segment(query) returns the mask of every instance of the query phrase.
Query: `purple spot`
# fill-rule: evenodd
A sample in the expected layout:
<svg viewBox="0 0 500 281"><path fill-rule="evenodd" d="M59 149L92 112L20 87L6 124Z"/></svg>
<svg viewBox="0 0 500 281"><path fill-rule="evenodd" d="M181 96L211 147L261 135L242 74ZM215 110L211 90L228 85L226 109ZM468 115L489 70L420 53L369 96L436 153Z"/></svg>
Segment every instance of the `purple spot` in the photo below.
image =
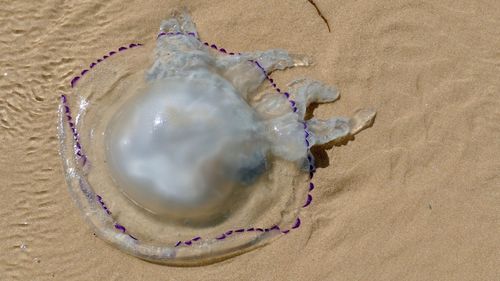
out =
<svg viewBox="0 0 500 281"><path fill-rule="evenodd" d="M190 241L185 241L184 244L188 245L188 246L192 244L192 242Z"/></svg>
<svg viewBox="0 0 500 281"><path fill-rule="evenodd" d="M273 230L278 230L281 228L277 225L275 225L269 229Z"/></svg>
<svg viewBox="0 0 500 281"><path fill-rule="evenodd" d="M193 241L197 241L201 239L201 237L199 236L195 237L191 240Z"/></svg>
<svg viewBox="0 0 500 281"><path fill-rule="evenodd" d="M123 47L123 46L119 48L118 51L120 51L120 52L128 49L126 48L128 47Z"/></svg>
<svg viewBox="0 0 500 281"><path fill-rule="evenodd" d="M193 32L188 32L188 35L194 36L197 35Z"/></svg>
<svg viewBox="0 0 500 281"><path fill-rule="evenodd" d="M112 56L117 53L115 51L111 51L110 53L109 51L109 56Z"/></svg>
<svg viewBox="0 0 500 281"><path fill-rule="evenodd" d="M312 201L312 196L309 194L308 194L306 203L301 207L306 207L310 205Z"/></svg>
<svg viewBox="0 0 500 281"><path fill-rule="evenodd" d="M276 87L276 91L279 93L281 93L281 89L277 88Z"/></svg>
<svg viewBox="0 0 500 281"><path fill-rule="evenodd" d="M129 44L129 48L133 48L137 46L138 45L134 43L130 43L132 44Z"/></svg>
<svg viewBox="0 0 500 281"><path fill-rule="evenodd" d="M214 49L217 49L217 46L214 44L213 43L210 47Z"/></svg>
<svg viewBox="0 0 500 281"><path fill-rule="evenodd" d="M285 234L289 233L291 231L289 230L283 230L282 233Z"/></svg>
<svg viewBox="0 0 500 281"><path fill-rule="evenodd" d="M309 191L312 191L315 187L315 186L311 181L309 184Z"/></svg>
<svg viewBox="0 0 500 281"><path fill-rule="evenodd" d="M265 231L261 228L256 228L255 230L260 232L264 232Z"/></svg>
<svg viewBox="0 0 500 281"><path fill-rule="evenodd" d="M301 225L301 221L300 218L297 217L297 218L293 226L292 225L292 229L296 229L297 228Z"/></svg>
<svg viewBox="0 0 500 281"><path fill-rule="evenodd" d="M222 240L226 238L226 236L227 235L223 234L222 235L215 238L218 240Z"/></svg>
<svg viewBox="0 0 500 281"><path fill-rule="evenodd" d="M255 230L253 227L251 228L249 228L246 230L250 232Z"/></svg>
<svg viewBox="0 0 500 281"><path fill-rule="evenodd" d="M110 56L106 55L102 57L104 58L102 59L105 59L110 58L108 57Z"/></svg>
<svg viewBox="0 0 500 281"><path fill-rule="evenodd" d="M276 84L274 83L272 83L272 85L275 89L276 88Z"/></svg>
<svg viewBox="0 0 500 281"><path fill-rule="evenodd" d="M69 122L69 126L73 128L74 127L74 123L73 122Z"/></svg>
<svg viewBox="0 0 500 281"><path fill-rule="evenodd" d="M93 68L96 64L97 63L93 62L89 65L89 68Z"/></svg>
<svg viewBox="0 0 500 281"><path fill-rule="evenodd" d="M230 231L228 231L224 234L228 235L231 235L233 232L231 229Z"/></svg>
<svg viewBox="0 0 500 281"><path fill-rule="evenodd" d="M74 77L71 81L71 87L74 87L76 83L80 78L81 77L78 76Z"/></svg>
<svg viewBox="0 0 500 281"><path fill-rule="evenodd" d="M67 99L65 95L63 94L62 93L61 98L63 103L66 103L67 101Z"/></svg>
<svg viewBox="0 0 500 281"><path fill-rule="evenodd" d="M229 55L236 55L232 52L230 52Z"/></svg>
<svg viewBox="0 0 500 281"><path fill-rule="evenodd" d="M284 93L284 94L287 99L290 97L289 93L287 92Z"/></svg>
<svg viewBox="0 0 500 281"><path fill-rule="evenodd" d="M235 232L240 233L245 231L245 229L239 229L235 230Z"/></svg>
<svg viewBox="0 0 500 281"><path fill-rule="evenodd" d="M97 59L97 63L99 63L103 61L102 59Z"/></svg>
<svg viewBox="0 0 500 281"><path fill-rule="evenodd" d="M223 53L227 53L225 49L224 48L220 48L220 50L219 51Z"/></svg>
<svg viewBox="0 0 500 281"><path fill-rule="evenodd" d="M86 74L88 71L88 69L84 69L81 73L82 76Z"/></svg>
<svg viewBox="0 0 500 281"><path fill-rule="evenodd" d="M180 241L178 241L174 247L178 247L182 242Z"/></svg>
<svg viewBox="0 0 500 281"><path fill-rule="evenodd" d="M209 43L207 42L202 43L206 46L209 46Z"/></svg>
<svg viewBox="0 0 500 281"><path fill-rule="evenodd" d="M115 228L119 230L123 233L127 232L126 231L126 228L123 226L117 223L114 225Z"/></svg>
<svg viewBox="0 0 500 281"><path fill-rule="evenodd" d="M128 234L129 237L137 241L138 239L130 234Z"/></svg>
<svg viewBox="0 0 500 281"><path fill-rule="evenodd" d="M273 79L269 78L268 78L270 83L273 83L275 81ZM273 85L275 85L274 83Z"/></svg>

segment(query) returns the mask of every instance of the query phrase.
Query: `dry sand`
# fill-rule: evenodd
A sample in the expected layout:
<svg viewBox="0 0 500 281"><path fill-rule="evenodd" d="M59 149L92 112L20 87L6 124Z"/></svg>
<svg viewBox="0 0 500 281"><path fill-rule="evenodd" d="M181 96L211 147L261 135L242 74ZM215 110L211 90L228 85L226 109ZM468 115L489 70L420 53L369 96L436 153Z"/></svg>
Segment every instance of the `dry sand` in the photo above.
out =
<svg viewBox="0 0 500 281"><path fill-rule="evenodd" d="M0 280L500 280L500 1L393 1L345 1L315 0L330 24L331 34L309 1L126 1L4 1L0 5L0 261ZM318 106L314 116L347 115L362 107L375 107L378 112L375 124L346 145L334 147L321 154L313 205L308 209L301 229L258 250L212 265L193 268L175 268L148 263L124 254L92 235L68 194L58 153L56 130L59 95L66 92L72 75L107 50L135 41L152 44L160 21L168 16L171 9L183 5L189 8L203 38L233 50L253 50L279 47L313 56L317 64L311 67L295 69L274 74L278 83L283 86L294 77L304 75L338 86L343 95L337 103Z"/></svg>

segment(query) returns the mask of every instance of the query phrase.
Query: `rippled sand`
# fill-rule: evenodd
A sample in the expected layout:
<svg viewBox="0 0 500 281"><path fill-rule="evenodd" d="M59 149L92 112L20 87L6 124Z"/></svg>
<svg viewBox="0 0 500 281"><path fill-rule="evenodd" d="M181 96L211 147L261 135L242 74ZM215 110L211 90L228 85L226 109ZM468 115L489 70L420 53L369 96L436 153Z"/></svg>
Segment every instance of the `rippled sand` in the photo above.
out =
<svg viewBox="0 0 500 281"><path fill-rule="evenodd" d="M315 1L331 26L331 34L309 1L169 1L65 1L49 0L42 3L34 1L3 1L0 10L0 196L0 280L185 280L500 280L500 110L500 1ZM209 266L193 268L174 268L147 263L123 253L93 236L68 194L57 149L56 125L59 95L67 92L72 77L106 51L134 41L152 45L160 21L183 3L190 9L203 39L234 50L261 50L278 47L311 55L316 62L314 66L274 73L275 80L283 86L296 76L305 75L337 86L343 94L339 102L319 107L314 116L350 115L356 108L371 107L378 109L375 124L346 145L316 151L320 165L315 180L314 201L305 214L301 229L261 249Z"/></svg>

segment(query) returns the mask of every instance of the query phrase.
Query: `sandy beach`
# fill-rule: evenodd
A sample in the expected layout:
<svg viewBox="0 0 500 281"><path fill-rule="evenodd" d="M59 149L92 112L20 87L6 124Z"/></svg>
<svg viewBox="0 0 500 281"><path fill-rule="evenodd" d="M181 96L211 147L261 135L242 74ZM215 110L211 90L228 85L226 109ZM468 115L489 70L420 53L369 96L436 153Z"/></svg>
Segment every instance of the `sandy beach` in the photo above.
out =
<svg viewBox="0 0 500 281"><path fill-rule="evenodd" d="M3 1L0 10L0 262L0 280L390 280L500 280L500 1L408 1L358 1L314 0L330 27L331 31L308 0L294 1L200 1L47 1ZM377 112L375 123L346 144L314 150L318 160L313 203L305 212L302 228L261 248L221 262L199 267L172 267L150 263L125 254L102 241L92 233L69 195L58 150L57 128L59 96L68 92L71 78L95 59L111 49L133 42L154 44L161 20L166 19L173 9L185 6L189 10L202 38L233 50L249 51L282 48L297 54L306 54L313 59L315 65L273 73L274 79L283 87L297 76L306 76L338 87L342 96L337 102L320 106L314 110L314 117L349 116L359 108L375 108Z"/></svg>

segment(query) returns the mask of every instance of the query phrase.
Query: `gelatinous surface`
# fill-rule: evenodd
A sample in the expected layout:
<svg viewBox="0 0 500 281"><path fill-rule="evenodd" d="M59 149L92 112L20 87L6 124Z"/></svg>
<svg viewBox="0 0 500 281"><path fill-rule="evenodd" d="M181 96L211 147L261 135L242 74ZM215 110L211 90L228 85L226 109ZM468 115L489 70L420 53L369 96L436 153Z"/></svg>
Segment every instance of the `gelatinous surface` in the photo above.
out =
<svg viewBox="0 0 500 281"><path fill-rule="evenodd" d="M337 89L312 80L302 79L292 82L287 91L281 90L269 75L272 71L309 64L307 59L278 49L261 52L235 53L200 40L193 22L186 13L176 13L172 18L163 22L155 45L134 43L111 52L91 64L71 81L73 96L62 95L60 134L61 149L71 193L95 232L105 240L127 252L147 260L176 265L202 264L229 257L262 245L299 227L301 222L301 209L310 206L312 199L314 160L309 151L310 147L338 140L354 134L371 124L375 114L372 110L359 110L353 118L337 117L326 120L310 119L304 121L307 106L312 103L332 102L339 97Z"/></svg>

